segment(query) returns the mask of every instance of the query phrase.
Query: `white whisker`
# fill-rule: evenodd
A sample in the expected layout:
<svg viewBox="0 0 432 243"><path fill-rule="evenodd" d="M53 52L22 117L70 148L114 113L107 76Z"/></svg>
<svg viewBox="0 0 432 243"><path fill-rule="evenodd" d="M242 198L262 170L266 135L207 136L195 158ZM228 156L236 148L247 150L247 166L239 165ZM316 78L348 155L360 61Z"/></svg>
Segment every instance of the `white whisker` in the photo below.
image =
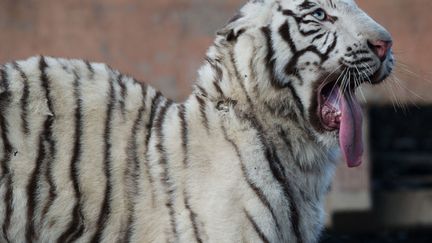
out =
<svg viewBox="0 0 432 243"><path fill-rule="evenodd" d="M367 102L366 98L361 88L360 87L360 86L362 82L363 81L358 79L360 78L363 76L357 67L355 65L355 68L358 74L358 78L356 76L355 79L355 86L358 87L358 88L363 99L365 103Z"/></svg>
<svg viewBox="0 0 432 243"><path fill-rule="evenodd" d="M337 86L340 79L342 76L342 81L340 86L339 87L340 91L337 94L337 96L336 101L338 105L340 101L340 99L343 97L340 97L341 95L344 80L346 75L346 71L349 69L345 68L341 74L339 76L332 88L330 93L332 93L333 92L335 87Z"/></svg>
<svg viewBox="0 0 432 243"><path fill-rule="evenodd" d="M402 85L402 81L397 77L398 76L392 75L394 79L395 82L399 84L401 88L402 88L410 93L423 101L427 100L426 99L420 95L406 87L407 86Z"/></svg>
<svg viewBox="0 0 432 243"><path fill-rule="evenodd" d="M411 70L410 70L408 65L397 62L396 64L396 68L395 72L400 72L407 75L420 80L423 81L425 81L431 84L432 84L432 79L429 79Z"/></svg>
<svg viewBox="0 0 432 243"><path fill-rule="evenodd" d="M347 69L345 68L339 75L337 79L333 85L332 89L331 89L329 94L331 94L334 90L338 83L341 77L343 77L345 72ZM341 92L338 92L336 101L338 102L339 100L338 101L339 97L339 93ZM326 102L327 102L330 97L327 97Z"/></svg>

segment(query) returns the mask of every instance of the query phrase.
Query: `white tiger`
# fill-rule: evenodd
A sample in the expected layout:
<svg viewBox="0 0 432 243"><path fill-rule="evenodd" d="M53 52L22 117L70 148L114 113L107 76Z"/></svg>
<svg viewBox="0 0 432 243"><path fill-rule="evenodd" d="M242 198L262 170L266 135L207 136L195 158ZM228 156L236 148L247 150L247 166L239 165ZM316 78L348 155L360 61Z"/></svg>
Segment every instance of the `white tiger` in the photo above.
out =
<svg viewBox="0 0 432 243"><path fill-rule="evenodd" d="M324 198L332 178L339 146L349 167L360 165L362 152L361 111L354 95L355 88L363 82L379 83L389 75L393 66L390 35L356 6L353 0L255 0L247 3L225 28L219 32L202 68L193 93L184 103L174 103L153 89L102 64L40 56L6 64L1 68L0 109L0 210L0 242L302 242L317 242L322 227Z"/></svg>

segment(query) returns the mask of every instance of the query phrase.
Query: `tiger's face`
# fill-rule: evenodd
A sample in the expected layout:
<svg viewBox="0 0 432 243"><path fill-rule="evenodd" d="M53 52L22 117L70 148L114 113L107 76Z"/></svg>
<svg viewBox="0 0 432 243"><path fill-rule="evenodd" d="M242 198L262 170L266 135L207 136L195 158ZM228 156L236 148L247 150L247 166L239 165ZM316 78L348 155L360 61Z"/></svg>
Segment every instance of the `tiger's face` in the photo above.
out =
<svg viewBox="0 0 432 243"><path fill-rule="evenodd" d="M276 90L288 87L295 93L294 97L298 99L305 117L317 138L324 144L339 144L344 157L350 167L354 167L360 164L363 151L362 136L362 115L360 106L355 96L356 88L363 83L377 84L383 81L391 73L394 61L391 50L392 39L389 33L359 8L353 0L289 0L271 1L254 1L269 5L272 13L266 20L268 24L263 31L266 37L270 55L267 60L272 77L270 81Z"/></svg>

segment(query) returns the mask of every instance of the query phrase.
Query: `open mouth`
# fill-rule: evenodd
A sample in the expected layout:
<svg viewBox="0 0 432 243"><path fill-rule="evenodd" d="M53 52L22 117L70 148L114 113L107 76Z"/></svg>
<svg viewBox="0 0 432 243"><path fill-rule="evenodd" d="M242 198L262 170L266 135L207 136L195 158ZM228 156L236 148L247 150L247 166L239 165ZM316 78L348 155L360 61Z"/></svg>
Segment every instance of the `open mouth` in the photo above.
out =
<svg viewBox="0 0 432 243"><path fill-rule="evenodd" d="M330 80L320 83L316 91L317 110L315 114L317 119L312 123L321 130L337 133L339 137L339 143L342 154L349 167L358 167L362 162L363 148L362 127L363 117L361 107L355 95L356 88L364 82L367 82L374 85L382 82L390 75L394 62L392 57L387 50L386 58L380 62L378 70L358 71L363 67L351 66L344 63L343 58L341 61L342 66L338 75L334 73L327 76L325 80ZM340 75L344 73L343 83L339 82Z"/></svg>
<svg viewBox="0 0 432 243"><path fill-rule="evenodd" d="M339 142L342 154L349 167L355 167L360 166L363 152L362 129L362 114L361 107L354 94L355 88L357 87L348 87L344 90L335 82L329 82L321 85L318 89L318 104L317 115L323 128L328 131L337 131L339 135Z"/></svg>

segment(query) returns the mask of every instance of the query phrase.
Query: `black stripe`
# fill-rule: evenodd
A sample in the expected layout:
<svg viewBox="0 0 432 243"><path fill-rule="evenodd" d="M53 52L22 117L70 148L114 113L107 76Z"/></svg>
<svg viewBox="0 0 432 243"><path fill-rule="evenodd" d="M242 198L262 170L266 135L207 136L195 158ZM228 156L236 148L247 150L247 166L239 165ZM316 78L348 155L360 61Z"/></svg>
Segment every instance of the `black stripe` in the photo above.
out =
<svg viewBox="0 0 432 243"><path fill-rule="evenodd" d="M294 55L286 66L285 71L287 75L294 75L301 80L303 80L298 75L298 73L296 69L297 62L299 57L305 52L310 51L308 50L304 50L299 52L295 52ZM304 117L304 107L299 97L291 83L292 82L286 82L285 84L281 84L281 82L277 82L279 83L279 88L289 88L293 96L295 102L302 116ZM286 28L287 27L282 28L281 26L280 32L284 32L281 30ZM272 76L275 77L274 73ZM290 39L290 38L291 37L287 38Z"/></svg>
<svg viewBox="0 0 432 243"><path fill-rule="evenodd" d="M128 169L127 174L131 177L132 189L132 193L129 197L129 204L130 202L128 221L126 229L126 234L124 238L124 242L130 242L133 232L133 226L136 219L135 214L135 210L137 199L136 199L139 194L138 186L138 182L140 170L140 161L138 153L138 148L137 137L138 131L143 122L143 116L146 109L146 103L145 105L146 98L146 94L147 86L143 85L142 88L142 105L139 110L136 118L132 127L131 134L129 141L128 152L128 161L130 161L131 165L128 165Z"/></svg>
<svg viewBox="0 0 432 243"><path fill-rule="evenodd" d="M83 125L82 102L78 74L74 72L75 77L74 84L74 96L75 102L74 121L75 125L74 130L74 144L72 153L72 157L70 163L70 177L72 181L75 199L75 203L72 214L72 220L69 225L66 231L58 238L57 242L60 243L68 241L72 241L78 239L82 235L84 231L84 227L83 223L84 219L82 205L82 194L80 189L79 180L79 168L82 157L82 146L81 141L83 133L82 129Z"/></svg>
<svg viewBox="0 0 432 243"><path fill-rule="evenodd" d="M320 28L316 29L307 31L300 30L300 33L305 36L309 36L317 33L322 30L320 29L322 28Z"/></svg>
<svg viewBox="0 0 432 243"><path fill-rule="evenodd" d="M180 121L181 132L182 142L182 147L184 156L183 161L184 166L188 166L188 125L186 119L186 109L184 104L182 104L178 106L178 114ZM189 196L186 190L186 188L183 193L185 207L189 212L189 214L192 225L195 238L198 243L202 243L203 242L200 235L197 223L197 215L192 209L189 202Z"/></svg>
<svg viewBox="0 0 432 243"><path fill-rule="evenodd" d="M35 230L35 223L34 212L39 202L38 188L42 176L43 164L46 163L50 164L56 151L55 150L55 141L53 140L52 127L55 117L53 106L50 93L49 79L46 70L48 67L44 57L41 57L39 62L40 78L42 87L45 93L45 98L47 101L48 108L51 114L47 115L44 123L44 127L43 131L40 135L38 156L35 163L36 164L31 177L27 186L27 192L28 196L27 203L28 207L27 210L28 220L26 230L26 239L28 242L37 241L38 237ZM49 148L49 152L47 153L45 145L45 140ZM47 159L51 160L48 163Z"/></svg>
<svg viewBox="0 0 432 243"><path fill-rule="evenodd" d="M196 86L201 94L205 97L208 97L208 93L207 92L204 88L199 85L196 85Z"/></svg>
<svg viewBox="0 0 432 243"><path fill-rule="evenodd" d="M9 89L9 82L7 73L4 66L0 69L1 75L1 83L4 89L3 93L0 96L0 119L1 137L3 141L3 151L4 155L1 161L2 171L1 181L6 180L5 183L6 191L4 200L6 204L6 208L5 217L2 228L4 239L9 242L8 236L8 232L10 225L11 217L13 213L13 191L11 174L10 169L10 162L13 152L13 148L8 136L9 131L8 127L9 125L6 118L7 114L7 109L12 98Z"/></svg>
<svg viewBox="0 0 432 243"><path fill-rule="evenodd" d="M305 109L303 104L299 96L294 88L291 84L288 84L287 86L290 90L291 93L293 97L298 110L299 110L302 117L305 118L304 109Z"/></svg>
<svg viewBox="0 0 432 243"><path fill-rule="evenodd" d="M294 12L288 9L282 9L281 5L280 7L279 5L279 11L282 12L283 15L288 16L297 17L294 13Z"/></svg>
<svg viewBox="0 0 432 243"><path fill-rule="evenodd" d="M169 101L161 108L155 123L155 131L158 139L158 143L156 146L157 151L160 155L159 165L161 166L163 170L161 174L161 178L160 179L165 188L165 192L167 195L167 200L165 204L168 210L170 218L171 231L173 234L174 242L178 242L178 233L177 228L176 213L174 208L175 194L174 187L173 189L174 184L171 180L169 171L168 156L166 152L166 149L163 144L164 140L163 126L166 117L167 111L172 105L172 101Z"/></svg>
<svg viewBox="0 0 432 243"><path fill-rule="evenodd" d="M142 96L143 108L145 112L146 109L146 103L147 95L148 87L147 85L140 82L134 81L137 83L141 86L141 90Z"/></svg>
<svg viewBox="0 0 432 243"><path fill-rule="evenodd" d="M275 64L274 51L271 36L271 30L267 27L263 27L262 30L266 38L267 46L267 54L266 61L267 69L269 69L270 82L272 86L278 89L282 89L291 86L289 83L284 83L278 79L274 69ZM285 68L288 75L296 75L301 81L301 77L298 76L298 72L296 72L295 67L297 63L296 53L296 48L293 43L290 35L289 34L289 27L287 22L279 28L279 32L285 40L286 39L291 48L294 53L294 56Z"/></svg>
<svg viewBox="0 0 432 243"><path fill-rule="evenodd" d="M206 112L207 107L206 109L206 103L204 99L198 95L195 95L195 96L197 100L199 105L199 109L201 114L201 117L203 125L206 129L208 133L210 132L209 123Z"/></svg>
<svg viewBox="0 0 432 243"><path fill-rule="evenodd" d="M265 36L267 48L266 62L266 66L268 70L270 82L273 87L280 89L284 87L282 83L277 77L275 73L275 61L276 61L274 56L273 41L271 35L271 31L269 27L263 27L261 30Z"/></svg>
<svg viewBox="0 0 432 243"><path fill-rule="evenodd" d="M189 212L190 219L192 224L194 235L196 242L201 243L203 243L203 241L200 235L199 228L198 230L197 217L198 217L197 215L192 209L190 205L189 199L189 195L187 194L186 190L184 190L183 195L184 199L184 203L186 208Z"/></svg>
<svg viewBox="0 0 432 243"><path fill-rule="evenodd" d="M333 24L337 21L338 21L338 17L330 15L328 15L328 20L327 21Z"/></svg>
<svg viewBox="0 0 432 243"><path fill-rule="evenodd" d="M216 90L219 95L219 96L223 97L225 96L220 86L219 86L218 82L214 81L213 82L213 86L214 86Z"/></svg>
<svg viewBox="0 0 432 243"><path fill-rule="evenodd" d="M261 240L265 243L271 243L262 231L254 220L251 216L247 211L248 210L244 209L244 212L248 220L252 225L255 231Z"/></svg>
<svg viewBox="0 0 432 243"><path fill-rule="evenodd" d="M211 58L207 57L204 59L209 63L211 67L214 71L215 73L215 81L220 82L222 81L223 72L219 65L218 65L216 60L212 60Z"/></svg>
<svg viewBox="0 0 432 243"><path fill-rule="evenodd" d="M84 61L86 66L88 70L90 75L89 74L89 79L92 80L94 79L95 72L93 67L91 63L88 61L86 60Z"/></svg>
<svg viewBox="0 0 432 243"><path fill-rule="evenodd" d="M233 29L231 29L228 33L227 37L226 38L227 41L232 42L237 41L238 37L242 35L246 30L244 29L239 29L237 32Z"/></svg>
<svg viewBox="0 0 432 243"><path fill-rule="evenodd" d="M297 67L297 63L300 56L304 54L305 50L299 51L297 51L297 49L295 45L291 36L290 27L290 26L287 20L283 25L280 26L279 31L280 36L287 42L293 54L293 55L290 60L287 64L285 68L285 72L288 76L292 75L296 77L303 82L303 81L299 74Z"/></svg>
<svg viewBox="0 0 432 243"><path fill-rule="evenodd" d="M334 38L334 40L332 44L327 50L325 53L321 53L317 48L317 47L311 45L301 50L297 50L291 36L290 31L290 27L288 21L286 21L279 29L279 33L286 42L287 42L291 49L294 55L291 59L288 65L287 64L286 73L289 75L293 75L296 73L294 68L295 67L300 56L301 56L308 52L312 52L316 54L321 58L321 62L322 62L326 61L329 57L330 52L334 50L336 46L337 40L337 34L333 32ZM326 43L330 34L327 34L325 43ZM318 32L319 30L315 31Z"/></svg>
<svg viewBox="0 0 432 243"><path fill-rule="evenodd" d="M38 203L39 193L38 189L40 184L43 163L46 158L46 149L44 145L46 131L50 129L51 123L51 119L47 118L44 123L44 131L40 134L39 139L38 151L38 155L36 159L36 165L31 176L27 186L27 215L26 238L26 242L32 242L37 241L38 237L35 230L35 219L34 214Z"/></svg>
<svg viewBox="0 0 432 243"><path fill-rule="evenodd" d="M344 62L348 64L353 66L365 63L371 62L374 60L371 58L367 57L354 61L350 61L344 60Z"/></svg>
<svg viewBox="0 0 432 243"><path fill-rule="evenodd" d="M277 233L280 234L281 232L281 228L276 216L274 210L269 201L262 190L262 189L255 185L255 183L249 177L247 172L247 168L245 166L244 161L239 148L237 144L231 139L228 136L225 126L221 123L221 129L222 129L225 140L230 144L231 144L235 151L240 163L242 171L243 176L245 180L251 189L254 192L261 202L268 210L271 214L274 222L275 222Z"/></svg>
<svg viewBox="0 0 432 243"><path fill-rule="evenodd" d="M154 120L156 113L157 110L160 104L162 95L161 94L160 92L157 92L155 96L153 97L152 102L149 120L146 126L148 132L147 134L145 143L147 147L147 151L149 142L152 132Z"/></svg>
<svg viewBox="0 0 432 243"><path fill-rule="evenodd" d="M153 125L155 118L156 112L162 100L162 96L160 92L157 92L155 96L153 98L151 103L151 107L149 119L146 125L146 131L147 133L145 143L146 148L145 157L145 167L149 182L151 187L152 203L153 207L155 204L155 194L156 194L154 186L154 181L153 177L151 173L148 155L149 151L150 139L152 135L153 131Z"/></svg>
<svg viewBox="0 0 432 243"><path fill-rule="evenodd" d="M253 108L253 103L245 87L244 83L244 79L240 73L238 68L237 65L236 60L233 53L233 50L230 50L229 54L232 64L235 76L242 90L245 95L247 101L251 108Z"/></svg>
<svg viewBox="0 0 432 243"><path fill-rule="evenodd" d="M29 132L28 114L29 92L30 94L29 85L29 81L27 76L23 71L17 62L13 63L14 68L18 71L20 75L23 80L23 94L20 100L21 111L22 129L25 135L28 135L30 131Z"/></svg>
<svg viewBox="0 0 432 243"><path fill-rule="evenodd" d="M332 0L329 0L329 2L332 7L332 8L336 9L336 5L334 4Z"/></svg>
<svg viewBox="0 0 432 243"><path fill-rule="evenodd" d="M347 57L355 56L353 57L356 58L357 58L358 55L363 54L369 54L370 52L368 50L362 49L361 50L353 51L347 54L344 55Z"/></svg>
<svg viewBox="0 0 432 243"><path fill-rule="evenodd" d="M127 94L127 90L126 86L124 82L124 76L121 74L119 74L117 78L117 82L120 87L120 94L121 96L119 100L121 113L122 113L123 117L125 117L126 113L125 101L126 99Z"/></svg>
<svg viewBox="0 0 432 243"><path fill-rule="evenodd" d="M295 158L293 152L292 142L289 140L288 135L284 129L280 128L279 135L282 139L282 140L286 146L286 148L289 152L292 158Z"/></svg>
<svg viewBox="0 0 432 243"><path fill-rule="evenodd" d="M4 200L6 204L6 211L2 229L3 233L3 237L5 238L6 242L10 242L8 235L8 231L10 226L10 223L13 212L13 185L11 175L7 175L7 178L3 179L5 180L6 193L5 194Z"/></svg>
<svg viewBox="0 0 432 243"><path fill-rule="evenodd" d="M186 167L188 164L188 125L186 119L186 109L184 104L182 104L178 106L178 114L180 121L181 135L182 143L182 147L184 155L183 164Z"/></svg>
<svg viewBox="0 0 432 243"><path fill-rule="evenodd" d="M327 32L323 32L323 33L317 35L313 38L311 42L313 43L315 41L322 38L326 33Z"/></svg>
<svg viewBox="0 0 432 243"><path fill-rule="evenodd" d="M308 20L302 19L300 22L303 24L313 24L313 26L320 26L320 23L318 21L312 20Z"/></svg>
<svg viewBox="0 0 432 243"><path fill-rule="evenodd" d="M109 101L106 112L105 129L103 138L104 142L104 159L105 163L104 167L104 171L106 179L105 196L100 210L99 217L97 224L97 228L96 232L91 241L92 242L100 242L102 238L102 235L108 221L111 211L112 184L112 177L111 173L112 167L112 157L111 153L112 145L111 136L112 138L112 128L113 113L115 100L115 96L113 84L113 80L110 80Z"/></svg>
<svg viewBox="0 0 432 243"><path fill-rule="evenodd" d="M287 42L290 48L293 53L297 52L297 47L296 47L294 42L291 36L290 29L290 27L288 21L287 21L282 25L280 26L279 31L280 36Z"/></svg>
<svg viewBox="0 0 432 243"><path fill-rule="evenodd" d="M308 0L306 0L301 4L299 6L300 10L308 10L313 8L318 5L316 5L316 4Z"/></svg>
<svg viewBox="0 0 432 243"><path fill-rule="evenodd" d="M300 232L299 217L299 211L294 201L293 193L292 189L289 184L280 160L277 155L274 146L271 146L271 148L266 148L266 156L270 166L273 175L279 183L283 190L284 194L287 199L289 203L290 214L291 218L291 226L296 237L298 243L303 242L302 237Z"/></svg>
<svg viewBox="0 0 432 243"><path fill-rule="evenodd" d="M327 43L329 39L330 33L331 32L328 32L325 39L323 43L323 45L324 47Z"/></svg>
<svg viewBox="0 0 432 243"><path fill-rule="evenodd" d="M6 118L7 110L12 99L12 96L9 90L9 85L8 76L5 69L4 65L0 70L1 79L1 83L4 89L0 96L0 120L1 134L3 142L3 150L4 156L1 161L2 170L2 174L1 179L5 177L10 175L10 171L9 164L13 148L11 143L8 137L8 123Z"/></svg>
<svg viewBox="0 0 432 243"><path fill-rule="evenodd" d="M54 200L57 195L57 188L54 182L52 171L53 162L56 160L57 151L56 146L56 142L53 136L52 126L54 121L55 116L54 110L50 110L53 116L47 117L48 123L44 135L45 139L47 142L49 150L49 154L47 155L45 176L49 185L48 199L47 203L42 211L42 216L41 220L43 221L45 215L48 211L50 206ZM50 99L49 94L49 89L45 92L47 92L47 99ZM48 75L47 77L46 84L49 88L48 79ZM45 70L43 70L42 73L46 74Z"/></svg>
<svg viewBox="0 0 432 243"><path fill-rule="evenodd" d="M278 182L280 186L283 190L285 198L288 200L289 204L291 220L291 224L292 228L297 240L296 243L302 243L303 241L302 236L300 232L299 217L299 211L294 201L293 192L287 177L282 163L280 159L277 154L275 146L267 141L262 125L258 121L255 117L249 117L252 126L256 129L258 133L258 137L263 145L266 159L268 163L273 176Z"/></svg>
<svg viewBox="0 0 432 243"><path fill-rule="evenodd" d="M54 201L57 196L57 187L54 181L53 169L53 165L52 164L56 159L57 152L56 147L56 143L54 139L53 138L52 130L49 130L45 139L48 141L49 145L49 158L48 156L49 161L46 162L46 167L45 176L49 185L49 189L47 202L44 207L42 211L42 215L41 220L43 221L44 218L49 211ZM76 86L78 81L78 76L74 70L74 86ZM64 71L69 72L64 68L63 66Z"/></svg>
<svg viewBox="0 0 432 243"><path fill-rule="evenodd" d="M7 75L6 68L7 68L6 66L2 66L0 70L1 74L1 84L3 88L4 88L3 93L8 94L10 86L8 74Z"/></svg>
<svg viewBox="0 0 432 243"><path fill-rule="evenodd" d="M45 176L49 185L48 200L42 211L42 215L41 220L43 220L46 214L49 210L54 201L57 196L57 187L54 181L54 178L52 170L53 170L53 163L56 159L57 151L56 146L56 142L53 136L53 132L51 129L52 123L46 133L46 137L45 138L48 143L49 147L49 157L47 157ZM75 82L78 82L78 77L79 76L75 75Z"/></svg>
<svg viewBox="0 0 432 243"><path fill-rule="evenodd" d="M46 73L46 68L48 68L48 66L43 56L41 56L39 64L39 68L41 72L41 76L40 78L42 83L42 87L44 88L47 101L48 108L49 110L52 114L55 117L52 101L50 98L51 94L50 96L49 80L48 77Z"/></svg>
<svg viewBox="0 0 432 243"><path fill-rule="evenodd" d="M330 57L328 57L330 53L331 52L335 49L337 44L338 38L337 34L335 33L333 33L333 35L334 39L332 43L327 50L325 54L323 54L322 59L324 61L328 59Z"/></svg>

